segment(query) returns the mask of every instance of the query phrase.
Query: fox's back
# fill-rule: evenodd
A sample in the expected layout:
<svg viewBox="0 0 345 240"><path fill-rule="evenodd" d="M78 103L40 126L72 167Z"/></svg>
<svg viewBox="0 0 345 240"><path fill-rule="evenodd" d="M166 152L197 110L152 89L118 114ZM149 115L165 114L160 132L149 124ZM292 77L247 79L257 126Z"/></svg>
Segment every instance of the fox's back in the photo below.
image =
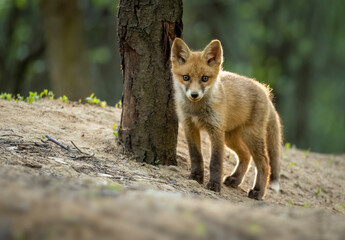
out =
<svg viewBox="0 0 345 240"><path fill-rule="evenodd" d="M269 88L253 79L233 73L225 71L221 71L219 75L219 80L222 86L224 93L224 99L227 105L226 110L227 122L231 123L231 128L237 125L250 124L254 119L260 121L267 117L271 111L271 96Z"/></svg>
<svg viewBox="0 0 345 240"><path fill-rule="evenodd" d="M254 96L257 97L262 97L266 98L271 99L271 89L267 86L261 83L260 83L254 79L250 78L234 73L226 71L221 71L219 75L219 79L222 84L224 87L226 92L231 92L233 96L234 95L237 95L241 97L245 97L250 98Z"/></svg>

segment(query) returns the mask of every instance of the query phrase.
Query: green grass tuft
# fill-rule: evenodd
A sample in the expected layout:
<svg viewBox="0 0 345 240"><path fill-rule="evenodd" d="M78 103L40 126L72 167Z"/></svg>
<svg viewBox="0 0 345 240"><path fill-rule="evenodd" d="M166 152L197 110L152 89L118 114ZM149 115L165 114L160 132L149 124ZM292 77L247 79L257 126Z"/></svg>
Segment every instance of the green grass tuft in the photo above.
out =
<svg viewBox="0 0 345 240"><path fill-rule="evenodd" d="M87 102L87 103L101 106L102 107L106 107L107 105L106 101L102 101L96 97L94 93L93 92L90 96L85 99Z"/></svg>
<svg viewBox="0 0 345 240"><path fill-rule="evenodd" d="M68 103L69 101L67 96L64 95L58 98L59 101L60 99L60 101Z"/></svg>

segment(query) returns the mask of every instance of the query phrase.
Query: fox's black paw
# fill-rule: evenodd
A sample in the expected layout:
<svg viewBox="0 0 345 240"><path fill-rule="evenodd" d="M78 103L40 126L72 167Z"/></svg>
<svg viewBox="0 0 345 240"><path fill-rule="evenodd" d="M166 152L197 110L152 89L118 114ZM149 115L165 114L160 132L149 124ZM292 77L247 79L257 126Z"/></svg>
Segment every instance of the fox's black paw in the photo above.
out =
<svg viewBox="0 0 345 240"><path fill-rule="evenodd" d="M224 180L224 182L223 182L226 186L234 188L238 187L238 186L241 182L237 177L229 176L227 176Z"/></svg>
<svg viewBox="0 0 345 240"><path fill-rule="evenodd" d="M263 191L251 189L248 194L248 197L256 200L262 200L264 193Z"/></svg>
<svg viewBox="0 0 345 240"><path fill-rule="evenodd" d="M221 188L221 184L216 182L211 182L211 181L207 183L206 188L213 191L218 192L220 192Z"/></svg>
<svg viewBox="0 0 345 240"><path fill-rule="evenodd" d="M204 176L203 174L191 173L189 177L189 179L195 180L196 181L200 184L203 184Z"/></svg>

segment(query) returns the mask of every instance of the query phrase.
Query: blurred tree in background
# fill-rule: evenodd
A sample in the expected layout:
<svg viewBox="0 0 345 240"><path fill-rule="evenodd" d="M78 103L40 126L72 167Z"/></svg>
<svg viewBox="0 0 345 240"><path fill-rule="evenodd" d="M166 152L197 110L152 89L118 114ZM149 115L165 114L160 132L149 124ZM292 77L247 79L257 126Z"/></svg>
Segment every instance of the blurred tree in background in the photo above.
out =
<svg viewBox="0 0 345 240"><path fill-rule="evenodd" d="M46 88L54 90L58 94L65 94L72 99L84 98L94 92L99 97L112 104L121 99L122 89L122 83L120 65L120 59L117 46L116 35L116 23L115 18L117 2L105 0L0 0L0 91L25 94L29 91L40 91ZM59 87L68 86L72 78L84 84L76 84L60 90ZM79 89L75 94L68 92L71 87ZM86 87L90 81L90 87Z"/></svg>
<svg viewBox="0 0 345 240"><path fill-rule="evenodd" d="M43 21L43 27L45 35L46 49L49 65L50 81L56 95L66 95L73 100L77 100L80 98L85 98L92 90L90 82L90 76L89 65L87 59L87 50L84 42L84 38L82 20L82 14L80 8L78 8L78 0L60 0L56 1L48 0L41 0L41 13Z"/></svg>
<svg viewBox="0 0 345 240"><path fill-rule="evenodd" d="M320 152L345 152L345 26L345 5L343 1L301 0L282 1L264 0L185 0L183 17L184 27L184 40L195 49L201 48L212 39L217 38L222 41L225 58L224 69L252 77L270 85L274 89L275 103L284 123L285 140L297 145L297 147ZM48 63L50 46L44 35L44 17L41 13L41 0L0 0L0 91L25 94L30 90L40 91L45 88L55 90L52 77L53 62ZM80 53L85 62L84 73L91 83L91 91L112 105L122 97L122 82L119 56L116 37L116 24L115 17L118 0L77 0L64 2L76 2L78 10L81 14L81 32L85 46L84 53ZM44 0L50 3L58 0Z"/></svg>

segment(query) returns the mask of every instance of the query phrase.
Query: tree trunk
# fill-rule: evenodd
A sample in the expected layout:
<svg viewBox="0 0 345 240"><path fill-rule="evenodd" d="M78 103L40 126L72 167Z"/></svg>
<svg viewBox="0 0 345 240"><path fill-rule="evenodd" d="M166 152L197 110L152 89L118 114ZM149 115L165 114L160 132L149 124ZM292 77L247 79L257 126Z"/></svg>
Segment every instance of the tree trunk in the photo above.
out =
<svg viewBox="0 0 345 240"><path fill-rule="evenodd" d="M65 95L74 100L88 96L91 92L90 76L86 50L83 35L82 16L77 0L41 0L41 7L44 24L44 29L47 45L49 65L50 67L49 71L53 89L56 95Z"/></svg>
<svg viewBox="0 0 345 240"><path fill-rule="evenodd" d="M170 70L170 48L175 37L181 37L182 31L182 0L150 1L126 0L120 0L118 12L118 35L123 74L124 88L122 98L123 106L119 136L120 141L125 148L135 155L136 159L141 162L167 164L176 164L176 152L178 124L173 101L172 78Z"/></svg>

